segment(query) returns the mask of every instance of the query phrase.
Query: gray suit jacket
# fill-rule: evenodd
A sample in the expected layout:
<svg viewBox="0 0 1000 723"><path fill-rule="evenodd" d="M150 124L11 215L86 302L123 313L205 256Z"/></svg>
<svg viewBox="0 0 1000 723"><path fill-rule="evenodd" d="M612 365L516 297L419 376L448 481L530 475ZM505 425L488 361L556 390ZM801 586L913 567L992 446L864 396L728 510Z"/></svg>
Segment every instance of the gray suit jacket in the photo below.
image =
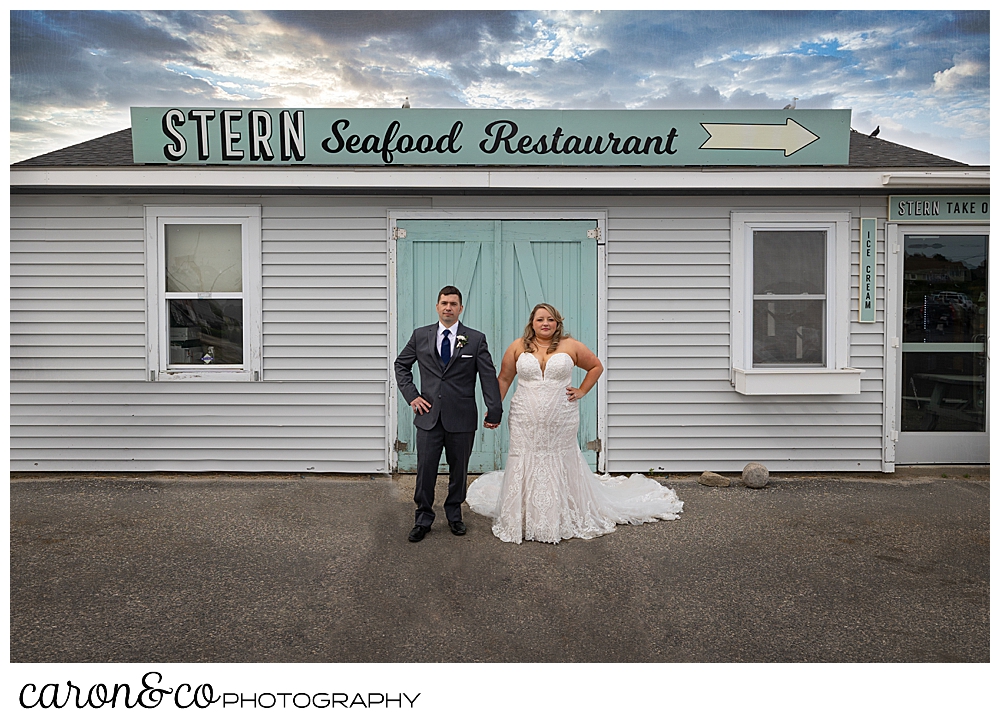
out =
<svg viewBox="0 0 1000 723"><path fill-rule="evenodd" d="M448 366L443 369L436 346L437 323L416 329L394 363L395 377L402 396L410 403L420 395L431 404L430 412L415 415L414 424L421 429L430 430L440 419L445 430L449 432L465 432L476 431L480 425L475 398L476 376L479 378L487 411L486 422L499 424L502 416L502 405L496 371L483 333L465 326L460 321L455 327L456 337L465 336L468 341L460 348L456 347ZM419 365L421 390L417 389L413 381L412 367L415 361Z"/></svg>

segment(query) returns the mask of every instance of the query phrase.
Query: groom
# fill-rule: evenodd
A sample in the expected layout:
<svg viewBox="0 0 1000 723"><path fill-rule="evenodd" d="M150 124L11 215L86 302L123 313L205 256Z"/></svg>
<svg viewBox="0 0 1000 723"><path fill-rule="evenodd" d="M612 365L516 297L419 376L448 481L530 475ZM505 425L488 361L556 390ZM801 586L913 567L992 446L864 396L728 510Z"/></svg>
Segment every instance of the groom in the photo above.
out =
<svg viewBox="0 0 1000 723"><path fill-rule="evenodd" d="M408 537L410 542L420 542L429 531L435 516L432 509L438 468L443 448L449 468L449 486L444 508L451 532L455 535L465 535L466 527L462 520L461 504L465 501L467 472L478 423L475 388L478 374L487 410L484 426L490 429L498 428L502 414L502 405L496 371L489 352L485 335L460 323L458 319L463 309L461 292L455 286L446 286L439 291L436 307L439 323L416 329L394 364L396 380L401 393L415 413L417 464L416 486L414 500L417 506L414 526ZM418 363L422 388L419 392L413 382L412 365Z"/></svg>

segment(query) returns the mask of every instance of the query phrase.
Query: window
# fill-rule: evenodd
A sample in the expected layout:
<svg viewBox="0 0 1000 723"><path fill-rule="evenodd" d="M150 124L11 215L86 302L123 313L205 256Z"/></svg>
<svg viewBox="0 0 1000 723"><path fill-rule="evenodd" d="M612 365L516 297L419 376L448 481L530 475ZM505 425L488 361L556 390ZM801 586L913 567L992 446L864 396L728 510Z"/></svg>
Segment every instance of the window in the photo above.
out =
<svg viewBox="0 0 1000 723"><path fill-rule="evenodd" d="M260 300L261 292L260 239L260 207L189 208L146 207L147 276L147 332L150 380L260 380Z"/></svg>
<svg viewBox="0 0 1000 723"><path fill-rule="evenodd" d="M850 248L850 212L734 212L732 216L732 263L733 307L731 341L732 381L738 392L745 394L841 394L860 393L860 370L849 368Z"/></svg>
<svg viewBox="0 0 1000 723"><path fill-rule="evenodd" d="M753 322L752 345L753 367L800 366L825 366L827 234L824 230L775 230L753 229L752 234L753 287L752 294Z"/></svg>

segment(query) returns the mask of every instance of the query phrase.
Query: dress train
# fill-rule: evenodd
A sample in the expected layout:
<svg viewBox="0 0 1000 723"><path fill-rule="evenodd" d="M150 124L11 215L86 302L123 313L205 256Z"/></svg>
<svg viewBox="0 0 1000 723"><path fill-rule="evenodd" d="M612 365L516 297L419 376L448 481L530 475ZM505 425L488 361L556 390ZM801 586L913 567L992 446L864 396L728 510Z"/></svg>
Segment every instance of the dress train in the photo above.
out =
<svg viewBox="0 0 1000 723"><path fill-rule="evenodd" d="M674 491L641 474L615 477L593 474L578 446L579 406L566 397L565 389L569 385L574 365L570 355L560 352L550 358L543 373L536 356L522 352L517 362L519 381L509 410L510 449L505 470L484 474L470 485L466 499L473 511L494 519L493 533L503 541L517 543L527 540L556 543L573 537L588 539L609 533L619 524L640 524L653 521L678 519L684 505Z"/></svg>

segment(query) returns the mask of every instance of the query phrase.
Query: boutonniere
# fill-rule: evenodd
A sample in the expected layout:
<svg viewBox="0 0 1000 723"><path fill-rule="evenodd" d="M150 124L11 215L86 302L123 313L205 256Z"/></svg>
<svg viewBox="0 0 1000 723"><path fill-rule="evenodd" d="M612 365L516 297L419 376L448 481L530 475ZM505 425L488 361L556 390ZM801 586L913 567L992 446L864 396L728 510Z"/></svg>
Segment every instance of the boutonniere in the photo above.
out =
<svg viewBox="0 0 1000 723"><path fill-rule="evenodd" d="M465 335L458 335L456 338L456 344L459 349L463 348L466 344L468 340Z"/></svg>

